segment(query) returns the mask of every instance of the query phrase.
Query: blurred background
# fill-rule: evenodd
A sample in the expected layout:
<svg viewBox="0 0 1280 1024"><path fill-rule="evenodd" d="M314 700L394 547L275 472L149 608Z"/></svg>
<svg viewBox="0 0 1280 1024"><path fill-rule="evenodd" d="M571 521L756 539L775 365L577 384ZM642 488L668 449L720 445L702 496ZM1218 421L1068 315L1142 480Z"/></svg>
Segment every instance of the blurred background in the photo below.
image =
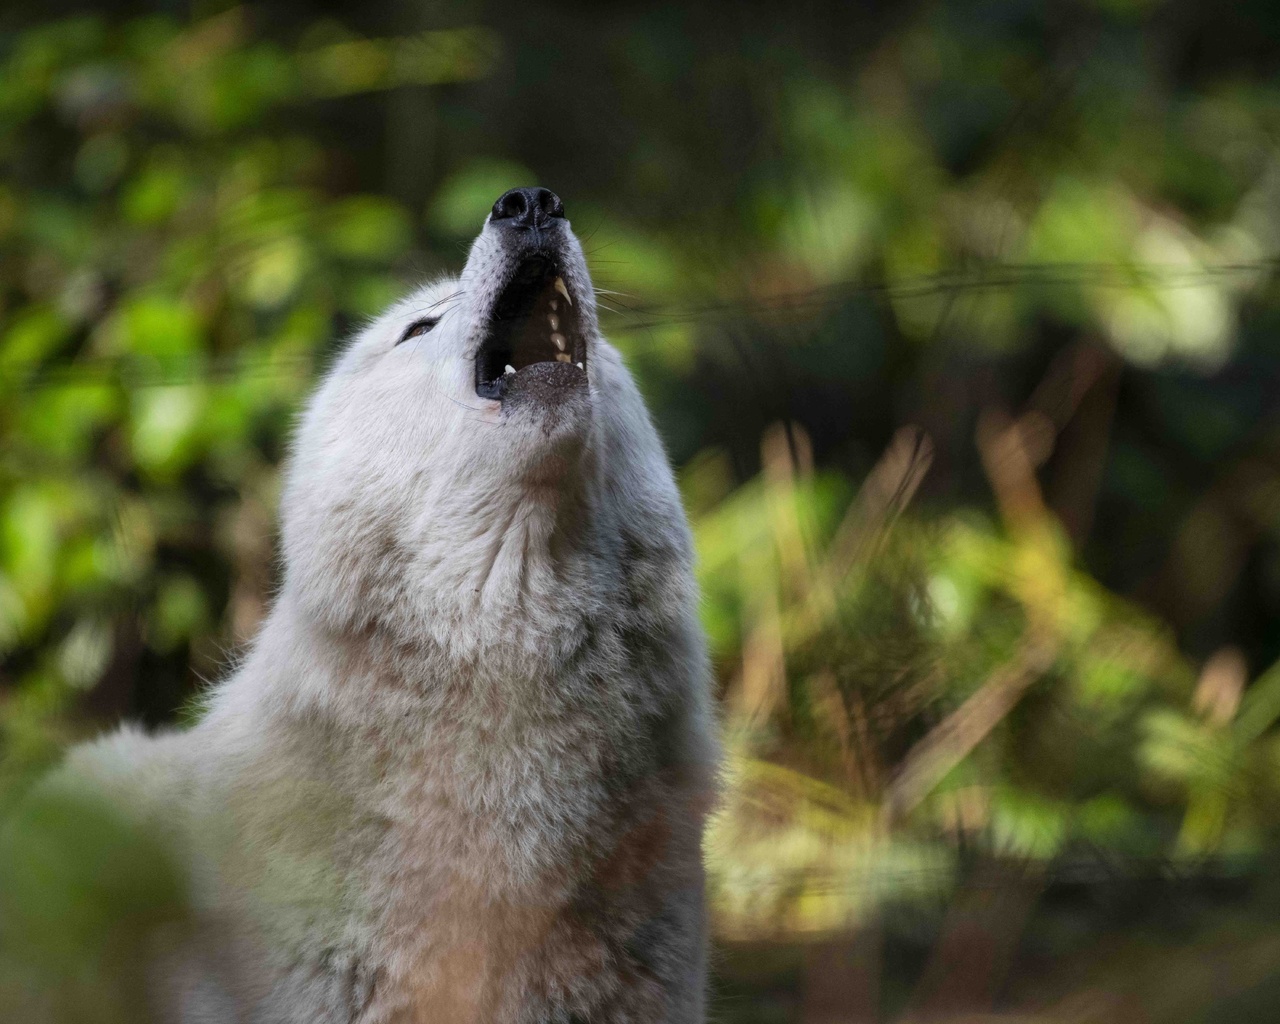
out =
<svg viewBox="0 0 1280 1024"><path fill-rule="evenodd" d="M1280 1017L1280 5L1163 0L642 4L525 0L99 4L91 11L53 0L0 10L0 809L11 806L65 745L125 720L180 724L257 628L275 583L278 477L294 413L347 334L419 280L459 266L493 199L509 186L540 183L561 194L600 288L605 327L637 376L677 468L699 546L700 576L730 756L729 790L708 842L715 935L713 1019L728 1024L998 1021L1050 1024L1272 1022ZM176 912L177 883L112 839L111 825L74 819L0 842L0 999L32 1021L133 1021L120 970L139 924ZM77 860L76 841L95 829L113 856Z"/></svg>

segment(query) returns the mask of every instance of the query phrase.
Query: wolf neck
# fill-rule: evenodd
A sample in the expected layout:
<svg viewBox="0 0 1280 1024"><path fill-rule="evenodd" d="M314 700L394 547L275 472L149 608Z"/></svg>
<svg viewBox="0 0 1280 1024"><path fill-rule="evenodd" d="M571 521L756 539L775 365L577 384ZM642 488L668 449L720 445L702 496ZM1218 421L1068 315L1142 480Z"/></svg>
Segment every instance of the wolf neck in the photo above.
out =
<svg viewBox="0 0 1280 1024"><path fill-rule="evenodd" d="M440 495L431 512L431 523L416 559L415 585L435 591L433 605L434 616L454 633L476 632L478 639L499 643L521 628L538 625L543 612L562 613L573 604L571 586L569 569L582 549L589 548L594 528L587 460L551 458L524 473L518 481L503 481L463 493L452 490Z"/></svg>
<svg viewBox="0 0 1280 1024"><path fill-rule="evenodd" d="M601 557L593 525L580 494L568 508L564 499L492 505L465 539L454 539L449 551L425 544L417 562L432 584L419 584L359 626L328 621L288 588L281 594L244 668L271 693L266 700L288 716L318 712L347 720L382 720L386 700L403 707L406 727L427 717L525 718L523 711L546 712L549 685L595 643L591 620L608 598L598 590Z"/></svg>
<svg viewBox="0 0 1280 1024"><path fill-rule="evenodd" d="M417 523L394 536L377 520L361 520L359 541L337 556L336 571L292 573L273 615L292 619L298 632L326 634L326 646L344 648L361 661L393 676L496 678L543 677L582 643L586 620L598 600L600 532L604 526L593 512L595 483L588 477L588 460L575 460L572 464L542 467L518 481L476 480L466 487L427 484L415 500ZM403 525L406 511L393 515Z"/></svg>

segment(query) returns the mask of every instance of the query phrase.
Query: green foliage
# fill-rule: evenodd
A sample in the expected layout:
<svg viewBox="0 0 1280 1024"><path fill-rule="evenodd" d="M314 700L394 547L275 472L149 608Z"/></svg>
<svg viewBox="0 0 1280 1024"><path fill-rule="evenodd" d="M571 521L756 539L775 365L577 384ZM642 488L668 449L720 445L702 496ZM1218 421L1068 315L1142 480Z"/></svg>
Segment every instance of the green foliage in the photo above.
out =
<svg viewBox="0 0 1280 1024"><path fill-rule="evenodd" d="M0 838L0 1003L31 1020L129 1020L129 961L146 931L180 926L182 895L150 837L90 806L21 805L33 778L86 730L124 715L155 723L198 714L198 689L252 633L270 598L278 472L292 416L341 336L421 276L451 266L501 190L541 180L562 192L590 257L607 327L640 380L677 463L698 539L704 617L725 709L730 783L708 847L717 929L732 938L815 936L871 927L886 908L926 915L955 896L983 864L1015 864L1046 885L1109 865L1122 876L1264 877L1280 836L1280 569L1280 473L1277 450L1280 109L1273 64L1254 44L1280 26L1264 5L1206 20L1156 0L1106 0L1071 12L1021 0L915 5L885 19L878 8L831 4L813 24L720 6L592 15L507 2L422 24L375 2L362 36L333 20L234 8L208 18L84 16L36 24L0 37L0 808L29 808ZM31 999L71 977L60 1004Z"/></svg>
<svg viewBox="0 0 1280 1024"><path fill-rule="evenodd" d="M91 797L51 791L32 799L6 820L0 839L0 1003L9 1019L39 1024L73 1021L83 1024L126 1024L146 1016L149 999L145 966L159 939L172 946L183 940L188 902L184 883L156 835Z"/></svg>
<svg viewBox="0 0 1280 1024"><path fill-rule="evenodd" d="M1280 784L1272 726L1280 713L1276 666L1248 687L1238 654L1225 654L1196 675L1163 626L1079 572L1031 477L995 477L1005 521L997 524L967 512L896 522L897 505L878 505L877 493L909 497L923 468L904 459L899 437L842 514L828 482L799 473L776 436L765 444L765 477L732 493L697 519L706 620L724 677L732 767L730 793L708 844L720 923L727 934L813 933L863 926L887 904L913 899L935 902L952 882L956 852L1044 865L1068 873L1112 856L1204 869L1227 856L1237 865L1263 854L1278 822ZM1019 427L986 443L1012 460Z"/></svg>
<svg viewBox="0 0 1280 1024"><path fill-rule="evenodd" d="M274 471L289 421L325 350L351 319L374 311L399 288L398 272L411 250L411 222L399 205L373 195L332 195L323 185L331 157L308 137L278 127L277 110L304 97L307 84L293 52L253 37L243 11L187 27L157 17L114 26L93 18L57 22L17 35L0 71L0 208L0 390L3 394L0 508L3 542L0 636L12 695L43 684L75 697L110 672L167 671L183 687L189 659L198 672L216 669L198 642L230 614L227 574L207 570L210 559L228 565L258 557L264 538L246 538L234 525L257 507L272 507ZM12 698L0 706L0 758L20 758L27 746L12 741L34 709Z"/></svg>

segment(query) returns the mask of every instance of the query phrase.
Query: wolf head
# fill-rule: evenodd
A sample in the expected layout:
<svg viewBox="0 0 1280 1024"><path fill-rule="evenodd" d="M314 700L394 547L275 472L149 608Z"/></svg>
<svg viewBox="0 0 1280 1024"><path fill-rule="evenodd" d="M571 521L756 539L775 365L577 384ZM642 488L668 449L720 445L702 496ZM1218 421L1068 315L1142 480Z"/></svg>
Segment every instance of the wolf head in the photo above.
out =
<svg viewBox="0 0 1280 1024"><path fill-rule="evenodd" d="M346 631L382 630L407 643L429 639L461 656L473 656L498 644L544 647L550 638L569 639L591 615L594 603L615 601L651 551L676 560L686 577L690 541L663 449L622 360L600 334L590 276L559 199L546 189L515 189L497 199L459 277L430 283L391 308L355 337L316 392L299 424L283 500L285 595L328 628Z"/></svg>

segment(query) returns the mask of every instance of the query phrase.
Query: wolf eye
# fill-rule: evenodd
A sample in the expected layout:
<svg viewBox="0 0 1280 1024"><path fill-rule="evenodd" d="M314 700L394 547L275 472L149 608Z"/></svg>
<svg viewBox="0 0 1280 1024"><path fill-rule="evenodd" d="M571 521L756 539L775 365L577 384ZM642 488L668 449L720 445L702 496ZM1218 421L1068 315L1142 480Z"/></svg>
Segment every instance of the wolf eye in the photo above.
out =
<svg viewBox="0 0 1280 1024"><path fill-rule="evenodd" d="M436 326L439 318L422 318L411 323L405 330L396 343L397 345L412 338L420 336L427 333Z"/></svg>

